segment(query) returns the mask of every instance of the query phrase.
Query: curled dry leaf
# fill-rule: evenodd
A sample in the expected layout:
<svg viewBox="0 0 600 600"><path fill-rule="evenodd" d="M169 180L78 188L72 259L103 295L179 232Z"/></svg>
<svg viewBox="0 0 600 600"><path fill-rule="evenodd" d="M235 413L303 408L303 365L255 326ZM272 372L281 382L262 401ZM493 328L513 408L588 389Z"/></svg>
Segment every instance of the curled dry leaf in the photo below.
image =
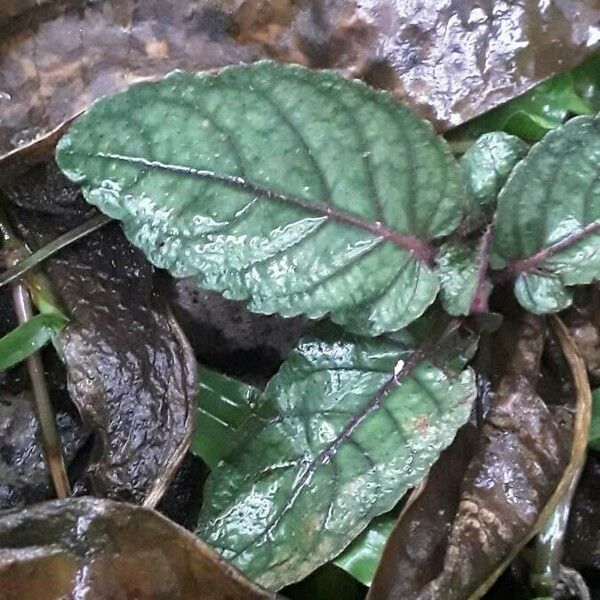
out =
<svg viewBox="0 0 600 600"><path fill-rule="evenodd" d="M366 3L323 0L295 2L290 0L198 1L163 0L83 3L78 0L56 2L10 2L0 9L0 123L0 157L25 149L39 153L32 141L55 142L57 130L99 96L120 90L138 79L162 75L176 68L194 71L265 57L321 68L333 68L393 92L443 129L461 123L521 93L550 75L575 65L598 44L600 10L595 0L533 0L524 4L505 0L489 3L428 0L419 3L384 0Z"/></svg>
<svg viewBox="0 0 600 600"><path fill-rule="evenodd" d="M88 472L89 486L94 494L153 506L159 499L186 451L193 426L196 364L194 356L174 319L168 315L154 288L154 270L125 240L117 226L106 228L65 249L44 264L60 299L70 315L71 321L60 335L68 376L69 392L85 423L96 435ZM26 181L18 182L6 190L11 201L10 214L19 233L34 248L48 242L58 234L80 223L89 209L77 191L68 185L52 167L44 167L28 174Z"/></svg>
<svg viewBox="0 0 600 600"><path fill-rule="evenodd" d="M152 510L106 500L84 498L48 502L20 511L11 511L0 516L0 585L3 600L75 598L86 600L101 598L128 598L162 600L256 600L275 599L275 595L263 591L245 579L240 573L194 536Z"/></svg>
<svg viewBox="0 0 600 600"><path fill-rule="evenodd" d="M404 516L390 539L369 595L370 600L388 599L417 600L481 598L527 541L540 529L577 475L585 455L585 438L589 421L590 393L584 368L559 321L555 321L555 327L573 375L574 387L577 393L577 412L570 451L553 413L538 395L534 386L544 341L542 321L530 314L522 327L515 353L507 363L501 380L464 473L454 458L455 469L450 466L451 452L464 443L465 429L444 457L447 464L432 471L425 491Z"/></svg>

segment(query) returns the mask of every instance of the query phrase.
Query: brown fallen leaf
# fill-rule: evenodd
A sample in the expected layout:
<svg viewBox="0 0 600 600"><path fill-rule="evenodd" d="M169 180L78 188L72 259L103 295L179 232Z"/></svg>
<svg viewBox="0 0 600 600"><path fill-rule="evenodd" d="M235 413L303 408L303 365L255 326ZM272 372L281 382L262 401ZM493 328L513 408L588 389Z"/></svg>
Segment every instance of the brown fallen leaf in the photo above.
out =
<svg viewBox="0 0 600 600"><path fill-rule="evenodd" d="M66 598L85 600L257 600L275 599L276 595L262 590L244 578L239 572L193 535L152 510L107 500L82 498L48 502L20 511L10 511L0 516L0 595L3 600L58 600Z"/></svg>
<svg viewBox="0 0 600 600"><path fill-rule="evenodd" d="M163 494L185 454L194 424L196 389L196 360L185 337L155 289L155 271L139 251L132 248L117 225L109 225L64 249L45 262L43 266L71 320L60 335L68 378L69 393L84 422L95 435L85 485L76 486L76 492L89 491L95 495L154 506ZM93 210L84 201L78 189L74 187L51 164L34 169L4 189L9 200L7 208L16 231L34 249L51 241L59 234L80 224Z"/></svg>
<svg viewBox="0 0 600 600"><path fill-rule="evenodd" d="M134 0L86 2L71 0L17 3L11 0L0 14L0 159L8 157L15 163L15 153L25 149L36 153L35 140L51 145L61 127L98 97L120 90L139 79L159 76L177 68L194 71L267 57L317 68L333 68L396 94L444 131L522 93L543 79L577 64L600 43L600 5L598 0L530 0L526 1L424 0L418 2L339 0Z"/></svg>
<svg viewBox="0 0 600 600"><path fill-rule="evenodd" d="M559 411L546 405L535 389L544 340L542 321L529 314L522 326L513 357L506 362L505 374L498 386L467 467L463 471L457 459L438 472L432 470L426 490L399 522L387 546L368 596L369 600L459 600L482 597L523 546L543 525L577 475L585 453L585 433L589 424L591 398L583 364L558 321L555 326L573 376L573 384L577 394L577 405L572 444L565 439L562 425L558 421ZM455 444L464 443L459 436Z"/></svg>

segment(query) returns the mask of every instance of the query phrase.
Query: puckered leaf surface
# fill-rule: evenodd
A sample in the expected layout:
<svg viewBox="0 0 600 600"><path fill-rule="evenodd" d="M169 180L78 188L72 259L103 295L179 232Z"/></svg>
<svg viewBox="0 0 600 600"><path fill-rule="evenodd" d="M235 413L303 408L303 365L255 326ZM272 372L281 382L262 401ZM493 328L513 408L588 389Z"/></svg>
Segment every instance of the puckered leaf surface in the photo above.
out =
<svg viewBox="0 0 600 600"><path fill-rule="evenodd" d="M247 299L251 311L289 316L304 313L316 318L330 312L334 321L354 330L373 334L400 329L423 313L436 297L440 282L431 267L435 250L434 239L452 233L461 219L467 193L458 166L443 140L435 135L431 127L388 95L328 72L266 62L226 68L215 74L174 73L160 81L137 84L121 94L96 102L59 143L56 159L66 175L81 184L86 199L107 214L122 221L127 236L152 262L179 277L195 275L201 287L222 291L227 298Z"/></svg>
<svg viewBox="0 0 600 600"><path fill-rule="evenodd" d="M391 509L407 489L420 480L468 417L475 391L472 371L452 372L446 362L443 369L435 366L410 344L399 340L345 337L337 331L319 333L319 337L305 338L266 388L261 401L277 409L277 416L265 422L261 430L251 435L211 473L205 491L205 500L197 533L250 576L273 590L298 580L340 553L376 516Z"/></svg>
<svg viewBox="0 0 600 600"><path fill-rule="evenodd" d="M534 313L555 312L571 304L572 296L569 286L588 283L600 277L600 139L600 116L592 117L584 116L573 119L544 137L515 168L499 195L494 243L492 250L491 263L494 268L503 268L508 275L516 277L515 292L520 304Z"/></svg>

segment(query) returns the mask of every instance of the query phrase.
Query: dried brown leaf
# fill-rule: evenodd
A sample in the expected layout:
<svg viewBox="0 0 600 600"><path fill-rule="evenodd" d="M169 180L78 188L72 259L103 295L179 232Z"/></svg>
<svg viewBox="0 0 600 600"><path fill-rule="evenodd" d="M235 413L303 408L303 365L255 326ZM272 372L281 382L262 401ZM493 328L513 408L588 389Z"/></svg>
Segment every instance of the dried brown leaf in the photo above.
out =
<svg viewBox="0 0 600 600"><path fill-rule="evenodd" d="M155 271L139 251L132 248L117 225L110 225L62 250L43 265L71 320L60 336L67 370L69 393L84 422L96 436L85 485L76 486L76 491L154 506L163 494L188 447L195 414L196 382L196 361L187 341L155 289ZM38 168L4 189L10 200L9 212L17 231L33 249L48 243L61 233L78 225L88 216L90 210L77 189L71 185L51 166Z"/></svg>
<svg viewBox="0 0 600 600"><path fill-rule="evenodd" d="M260 589L245 579L239 572L193 535L152 510L107 500L84 498L48 502L20 511L10 511L0 516L0 587L2 600L56 600L60 598L76 598L80 600L114 599L159 600L274 600L276 596Z"/></svg>
<svg viewBox="0 0 600 600"><path fill-rule="evenodd" d="M37 152L32 142L41 140L50 147L58 129L99 96L115 92L140 79L159 76L177 68L195 71L265 57L304 64L316 68L333 68L395 93L443 130L459 124L523 92L541 80L577 64L598 45L600 34L600 5L597 0L532 0L521 4L506 0L483 2L471 0L404 2L385 0L370 3L341 0L198 0L137 0L85 2L75 0L35 2L9 2L0 12L0 158L22 149Z"/></svg>

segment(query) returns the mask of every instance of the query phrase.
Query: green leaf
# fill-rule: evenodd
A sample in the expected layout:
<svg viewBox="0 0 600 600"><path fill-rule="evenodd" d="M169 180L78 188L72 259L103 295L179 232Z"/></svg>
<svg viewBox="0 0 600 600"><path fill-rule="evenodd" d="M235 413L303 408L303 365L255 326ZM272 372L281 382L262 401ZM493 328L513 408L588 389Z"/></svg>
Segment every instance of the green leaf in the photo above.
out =
<svg viewBox="0 0 600 600"><path fill-rule="evenodd" d="M593 392L592 403L592 417L589 436L589 446L595 450L600 451L600 388Z"/></svg>
<svg viewBox="0 0 600 600"><path fill-rule="evenodd" d="M0 371L5 370L24 360L54 338L64 327L69 321L63 315L55 313L39 314L19 326L0 339Z"/></svg>
<svg viewBox="0 0 600 600"><path fill-rule="evenodd" d="M497 130L503 131L529 141L537 141L544 137L549 131L561 125L570 114L580 115L593 113L590 103L580 96L576 78L573 72L568 72L557 75L526 93L475 119L455 132L454 136L478 137L484 133Z"/></svg>
<svg viewBox="0 0 600 600"><path fill-rule="evenodd" d="M260 390L241 381L211 370L199 365L199 386L198 415L191 443L191 451L205 461L212 470L220 461L226 458L251 430L255 430L261 418L258 412L265 413L265 407L258 408ZM397 507L391 511L375 518L359 536L335 559L334 563L365 585L370 585L386 542L400 513Z"/></svg>
<svg viewBox="0 0 600 600"><path fill-rule="evenodd" d="M264 391L265 401L278 408L278 416L265 422L261 431L248 437L210 475L205 488L205 497L197 533L246 573L266 587L275 589L300 579L341 552L375 517L393 508L407 489L417 484L468 417L475 393L474 376L469 369L453 375L447 364L435 367L410 345L395 340L342 336L338 330L302 340ZM436 360L443 361L439 348L431 351Z"/></svg>
<svg viewBox="0 0 600 600"><path fill-rule="evenodd" d="M468 220L468 230L472 230L490 222L496 203L498 194L515 165L526 155L529 148L527 144L517 137L501 132L493 132L482 135L464 154L460 160L460 164L466 176L466 183L473 199L473 204L465 218Z"/></svg>
<svg viewBox="0 0 600 600"><path fill-rule="evenodd" d="M249 428L255 425L259 419L258 400L261 392L256 388L228 376L218 373L199 365L198 371L199 389L196 426L191 441L191 451L205 461L212 469L232 451Z"/></svg>
<svg viewBox="0 0 600 600"><path fill-rule="evenodd" d="M573 118L563 126L551 132L516 166L499 195L491 264L496 269L503 269L505 277L515 277L518 301L527 309L535 313L554 312L568 306L571 301L571 292L564 287L589 283L600 276L600 180L598 166L600 162L600 116Z"/></svg>
<svg viewBox="0 0 600 600"><path fill-rule="evenodd" d="M444 308L450 315L468 315L472 313L488 313L488 299L493 287L487 275L490 248L494 229L489 225L479 240L451 240L442 246L436 260L442 288L441 295L441 301Z"/></svg>
<svg viewBox="0 0 600 600"><path fill-rule="evenodd" d="M384 547L397 521L399 513L396 509L374 519L362 533L335 559L334 563L349 573L366 586L370 586L383 553Z"/></svg>
<svg viewBox="0 0 600 600"><path fill-rule="evenodd" d="M227 298L247 299L251 311L289 316L304 313L315 319L329 312L334 322L371 335L399 329L420 316L436 297L440 284L431 267L436 238L450 234L461 220L467 194L461 173L444 140L435 135L430 125L384 93L326 71L312 71L296 66L263 62L194 75L177 72L159 81L140 83L115 96L98 101L70 129L57 148L57 162L69 178L81 184L86 199L111 217L121 220L127 236L156 265L178 277L195 275L201 287L222 291Z"/></svg>
<svg viewBox="0 0 600 600"><path fill-rule="evenodd" d="M591 112L596 112L600 111L600 53L586 60L586 61L572 71L575 89L580 98L589 106Z"/></svg>
<svg viewBox="0 0 600 600"><path fill-rule="evenodd" d="M442 246L436 260L439 275L441 282L441 301L444 308L450 315L468 315L471 311L471 306L477 289L479 269L477 248L459 240L452 240Z"/></svg>
<svg viewBox="0 0 600 600"><path fill-rule="evenodd" d="M572 304L573 294L571 290L563 286L562 282L558 276L551 274L541 274L533 272L533 273L518 276L515 282L514 288L516 297L520 304L535 314L541 314L557 312L565 309Z"/></svg>

